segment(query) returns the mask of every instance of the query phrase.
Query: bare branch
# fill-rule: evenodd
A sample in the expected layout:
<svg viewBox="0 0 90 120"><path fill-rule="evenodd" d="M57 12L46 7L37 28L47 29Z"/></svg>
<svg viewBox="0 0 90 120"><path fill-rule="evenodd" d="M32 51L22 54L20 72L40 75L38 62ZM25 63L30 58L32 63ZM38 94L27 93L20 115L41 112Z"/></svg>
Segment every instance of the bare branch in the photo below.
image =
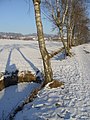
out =
<svg viewBox="0 0 90 120"><path fill-rule="evenodd" d="M62 20L62 24L64 24L66 15L68 11L68 2L66 2L66 6L65 11L63 14Z"/></svg>
<svg viewBox="0 0 90 120"><path fill-rule="evenodd" d="M49 55L50 58L54 57L54 56L63 51L64 51L64 47L63 47L59 49L55 51L54 51L51 53Z"/></svg>

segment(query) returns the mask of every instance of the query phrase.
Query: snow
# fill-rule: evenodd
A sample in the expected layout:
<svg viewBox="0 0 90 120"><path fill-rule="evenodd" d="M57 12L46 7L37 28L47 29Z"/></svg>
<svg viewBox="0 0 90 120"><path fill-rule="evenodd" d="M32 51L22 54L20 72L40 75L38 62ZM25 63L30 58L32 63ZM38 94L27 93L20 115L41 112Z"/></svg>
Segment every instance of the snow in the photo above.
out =
<svg viewBox="0 0 90 120"><path fill-rule="evenodd" d="M40 85L33 83L20 83L20 84L9 87L5 89L0 92L0 120L2 120L2 118L5 119L7 118L10 112L14 109L15 109L15 107L29 95L30 95L30 94L32 91L33 90Z"/></svg>
<svg viewBox="0 0 90 120"><path fill-rule="evenodd" d="M19 40L21 41L17 40L0 40L0 71L3 72L6 70L10 72L15 70L18 69L19 69L19 71L27 70L31 70L34 74L38 69L42 70L42 64L41 57L38 46L38 42L36 41L23 41ZM55 49L59 48L60 44L61 46L61 43L55 42L46 42L47 46L49 51L52 51L54 46Z"/></svg>
<svg viewBox="0 0 90 120"><path fill-rule="evenodd" d="M53 57L51 61L54 75L54 79L56 79L64 82L65 85L64 88L55 88L51 89L47 88L47 86L40 91L34 101L24 106L23 110L17 113L14 119L17 120L69 120L90 120L90 52L90 43L82 45L75 47L73 47L72 52L75 54L72 58L68 57L64 59L62 54L59 54L54 57ZM10 66L14 65L20 70L27 70L27 69L35 73L36 70L38 69L42 71L43 71L41 57L39 52L38 45L37 41L10 41L0 40L0 71L6 70L6 67L8 70L12 70L16 69ZM9 87L5 89L0 92L0 119L6 118L9 112L14 109L16 105L20 103L25 97L29 95L32 90L33 89L39 86L37 85L39 84L31 83L25 83L10 87ZM59 48L62 44L58 42L49 42L51 41L47 42L46 43L49 51L53 51L55 47L55 49ZM10 54L11 51L11 56ZM8 69L11 68L13 69Z"/></svg>

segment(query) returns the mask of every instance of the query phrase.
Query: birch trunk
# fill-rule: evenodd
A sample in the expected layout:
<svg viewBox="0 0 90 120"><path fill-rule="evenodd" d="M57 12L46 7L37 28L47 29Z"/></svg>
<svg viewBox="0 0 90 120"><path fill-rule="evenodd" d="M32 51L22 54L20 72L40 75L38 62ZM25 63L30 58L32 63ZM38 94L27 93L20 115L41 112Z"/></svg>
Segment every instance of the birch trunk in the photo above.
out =
<svg viewBox="0 0 90 120"><path fill-rule="evenodd" d="M41 19L41 15L40 6L41 0L33 0L35 15L35 16L37 31L38 39L39 47L41 54L43 62L44 70L45 80L45 84L47 84L47 83L52 81L53 79L53 74L51 66L51 61L50 63L49 55L46 48L44 39L43 28Z"/></svg>

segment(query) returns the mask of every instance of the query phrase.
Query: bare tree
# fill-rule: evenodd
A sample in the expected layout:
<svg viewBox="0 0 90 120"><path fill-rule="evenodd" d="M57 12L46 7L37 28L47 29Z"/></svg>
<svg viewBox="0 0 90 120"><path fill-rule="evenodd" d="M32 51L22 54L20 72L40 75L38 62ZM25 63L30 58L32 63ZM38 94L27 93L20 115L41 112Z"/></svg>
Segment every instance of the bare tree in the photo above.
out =
<svg viewBox="0 0 90 120"><path fill-rule="evenodd" d="M48 17L53 24L55 29L56 28L57 28L59 32L61 43L62 41L66 54L71 56L71 54L69 50L67 50L67 47L64 40L64 34L65 22L68 11L68 0L51 0L47 1L49 0L43 0L46 2L43 3L45 7L48 11L49 14L47 15L50 17Z"/></svg>
<svg viewBox="0 0 90 120"><path fill-rule="evenodd" d="M85 6L85 2L87 1L81 0L44 0L44 5L43 3L45 11L44 13L49 20L53 23L54 27L54 29L57 28L59 32L60 38L60 39L62 42L67 55L71 56L72 55L70 51L71 47L71 46L76 45L74 44L78 42L82 43L86 41L84 40L87 39L89 32L87 24L88 24L88 18L86 14L87 14L86 11L87 10ZM67 36L67 45L64 39L64 34L68 35ZM66 30L66 34L65 32Z"/></svg>
<svg viewBox="0 0 90 120"><path fill-rule="evenodd" d="M78 18L77 22L75 24L75 29L76 39L77 37L76 43L79 44L85 43L86 40L87 42L87 38L89 34L88 26L89 20L87 14L87 10L85 6L85 2L79 2L77 5L76 13L76 17Z"/></svg>
<svg viewBox="0 0 90 120"><path fill-rule="evenodd" d="M88 25L87 27L88 21L87 14L86 10L87 10L85 6L85 1L79 0L68 0L69 4L69 7L67 17L67 21L66 25L67 31L67 46L69 50L73 44L74 45L75 42L80 43L78 42L83 43L85 38L86 39L87 39L86 36L88 36ZM74 37L76 39L77 37L77 40L74 41Z"/></svg>
<svg viewBox="0 0 90 120"><path fill-rule="evenodd" d="M39 47L41 54L43 62L44 68L45 80L45 84L47 84L47 83L52 81L53 79L53 74L52 70L51 65L49 54L46 48L44 39L43 28L41 19L41 15L40 6L41 0L33 0L34 8L35 12L35 16L37 31L38 39Z"/></svg>
<svg viewBox="0 0 90 120"><path fill-rule="evenodd" d="M65 49L66 53L67 54L71 56L70 49L68 49L68 48L65 43L64 39L64 35L62 34L64 34L63 30L65 26L66 28L66 17L68 16L69 10L70 9L71 12L70 12L68 25L69 28L70 30L71 28L70 35L71 38L69 39L71 40L73 36L74 35L72 34L76 32L71 32L72 31L73 31L78 27L76 27L77 25L75 21L76 20L75 18L77 14L74 13L77 11L74 12L72 8L73 4L72 6L72 0L50 0L45 0L45 5L47 9L49 9L50 16L48 16L49 18L58 29L59 31L60 37L64 47L58 50L51 53L47 53L49 52L47 51L44 39L44 35L42 22L41 17L41 8L40 3L41 5L41 0L33 0L35 15L36 24L37 30L38 39L39 47L41 54L43 62L44 70L45 80L45 84L47 84L47 83L52 81L53 79L53 73L52 71L50 58L52 57L64 49ZM71 5L71 6L71 8L69 8L69 5ZM70 1L71 1L71 4L70 3ZM74 9L76 10L76 8ZM70 45L70 41L69 44ZM70 48L70 46L68 47ZM75 17L74 15L75 14Z"/></svg>
<svg viewBox="0 0 90 120"><path fill-rule="evenodd" d="M66 22L67 36L67 49L70 50L71 48L71 41L72 37L73 23L73 19L72 21L73 15L72 2L72 0L68 0L68 12L66 18Z"/></svg>

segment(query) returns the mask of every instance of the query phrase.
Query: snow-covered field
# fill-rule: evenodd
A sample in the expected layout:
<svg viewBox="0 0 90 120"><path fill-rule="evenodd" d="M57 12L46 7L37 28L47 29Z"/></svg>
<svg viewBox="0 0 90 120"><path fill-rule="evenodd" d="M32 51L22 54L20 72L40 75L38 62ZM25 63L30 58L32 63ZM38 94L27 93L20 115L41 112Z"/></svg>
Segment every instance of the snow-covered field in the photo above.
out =
<svg viewBox="0 0 90 120"><path fill-rule="evenodd" d="M90 120L90 43L82 45L73 48L72 51L75 55L71 58L67 57L66 59L60 59L64 56L61 54L56 55L51 61L54 75L54 79L56 79L64 82L65 83L65 87L64 89L58 88L50 89L46 87L41 90L38 94L37 98L32 102L26 105L25 105L23 110L17 113L14 119L17 120ZM36 41L17 41L0 40L0 71L3 72L6 70L10 71L12 70L19 69L20 71L25 70L29 70L33 72L34 74L37 69L38 69L42 71L42 64L41 57L39 52L38 45ZM10 87L9 87L5 89L0 92L0 120L7 119L8 114L13 110L16 105L20 103L34 88L38 87L38 84L32 83L25 83ZM60 47L62 43L54 42L46 42L49 51L51 51Z"/></svg>
<svg viewBox="0 0 90 120"><path fill-rule="evenodd" d="M38 69L42 70L42 64L41 57L38 46L38 42L36 41L26 41L10 40L0 40L0 70L1 72L5 72L5 70L10 71L10 72L16 70L14 69L19 69L19 71L28 70L30 70L35 73L36 70ZM58 47L61 46L61 43L53 42L46 42L47 46L49 51L52 51L54 46L54 49L60 48Z"/></svg>

